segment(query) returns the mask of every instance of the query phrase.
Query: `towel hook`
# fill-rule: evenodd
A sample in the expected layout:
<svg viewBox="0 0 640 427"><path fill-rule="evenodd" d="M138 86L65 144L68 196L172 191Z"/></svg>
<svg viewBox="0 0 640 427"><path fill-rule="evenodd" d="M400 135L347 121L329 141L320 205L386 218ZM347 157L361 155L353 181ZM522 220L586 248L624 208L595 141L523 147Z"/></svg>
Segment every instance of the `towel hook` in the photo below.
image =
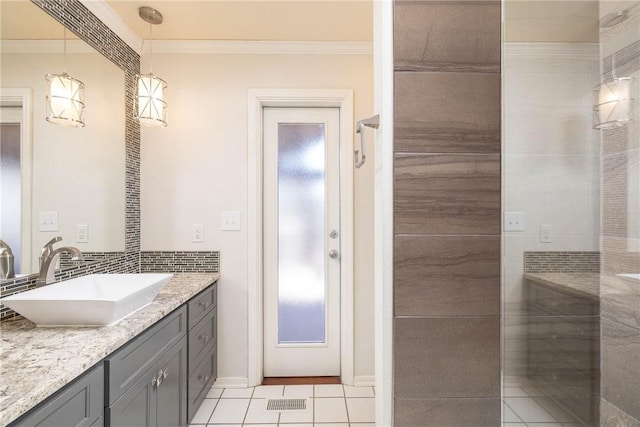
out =
<svg viewBox="0 0 640 427"><path fill-rule="evenodd" d="M374 116L358 121L356 128L356 133L360 133L360 150L354 150L354 155L355 167L359 168L365 163L366 157L365 149L364 132L364 127L369 127L375 129L379 129L380 119L379 115L374 115Z"/></svg>

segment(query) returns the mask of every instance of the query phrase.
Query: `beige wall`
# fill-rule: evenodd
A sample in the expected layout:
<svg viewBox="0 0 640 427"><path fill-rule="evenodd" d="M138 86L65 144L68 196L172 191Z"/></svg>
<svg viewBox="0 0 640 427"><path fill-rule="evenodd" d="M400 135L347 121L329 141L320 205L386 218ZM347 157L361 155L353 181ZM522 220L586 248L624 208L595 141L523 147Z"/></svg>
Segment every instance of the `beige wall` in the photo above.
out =
<svg viewBox="0 0 640 427"><path fill-rule="evenodd" d="M141 228L142 250L219 250L221 254L221 276L219 291L219 309L218 378L234 378L240 381L247 376L247 92L250 88L301 88L352 89L354 93L354 120L373 114L373 80L372 57L368 55L286 55L186 54L164 53L153 56L153 72L168 81L169 125L163 129L143 128L141 136ZM373 306L373 160L370 156L364 167L354 172L355 239L355 377L372 376L374 371ZM220 231L220 211L235 210L241 212L241 232ZM204 224L204 243L191 243L191 227L193 223ZM142 71L149 69L143 60Z"/></svg>

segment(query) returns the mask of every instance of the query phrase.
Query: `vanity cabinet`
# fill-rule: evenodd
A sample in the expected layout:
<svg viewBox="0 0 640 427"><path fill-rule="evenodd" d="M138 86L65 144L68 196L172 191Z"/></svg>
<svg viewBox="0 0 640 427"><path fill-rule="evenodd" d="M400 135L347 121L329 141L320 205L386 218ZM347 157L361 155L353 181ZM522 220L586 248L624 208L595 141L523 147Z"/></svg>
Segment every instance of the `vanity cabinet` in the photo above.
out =
<svg viewBox="0 0 640 427"><path fill-rule="evenodd" d="M102 362L94 367L19 419L9 425L12 427L51 426L67 427L100 427L104 426L103 412L104 408L104 374Z"/></svg>
<svg viewBox="0 0 640 427"><path fill-rule="evenodd" d="M190 300L187 305L188 313L188 346L189 350L188 373L188 402L187 407L188 421L191 421L216 378L217 350L217 286L214 284Z"/></svg>
<svg viewBox="0 0 640 427"><path fill-rule="evenodd" d="M12 423L8 427L25 427L29 426L48 427L150 427L161 426L172 427L187 426L188 420L192 419L216 378L217 344L217 284L213 283L110 354L92 368Z"/></svg>
<svg viewBox="0 0 640 427"><path fill-rule="evenodd" d="M107 391L106 426L186 426L187 352L186 334L187 316L187 307L183 306L172 313L105 359L105 365L107 381Z"/></svg>

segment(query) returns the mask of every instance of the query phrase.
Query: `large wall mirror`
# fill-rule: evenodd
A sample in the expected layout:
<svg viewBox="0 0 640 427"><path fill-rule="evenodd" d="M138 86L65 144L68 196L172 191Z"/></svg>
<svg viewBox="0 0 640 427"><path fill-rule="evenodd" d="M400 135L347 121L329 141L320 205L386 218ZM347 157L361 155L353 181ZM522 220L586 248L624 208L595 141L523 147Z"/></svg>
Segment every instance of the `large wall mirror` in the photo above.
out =
<svg viewBox="0 0 640 427"><path fill-rule="evenodd" d="M15 259L16 275L32 274L38 271L40 250L45 243L55 236L63 236L61 244L75 246L96 258L125 252L125 104L123 99L124 71L67 30L66 56L64 50L65 31L62 25L31 2L0 2L2 20L0 30L2 47L0 92L2 131L0 146L2 169L0 176L0 238L11 246ZM85 84L85 128L72 128L54 125L46 121L46 73L60 74L64 71Z"/></svg>

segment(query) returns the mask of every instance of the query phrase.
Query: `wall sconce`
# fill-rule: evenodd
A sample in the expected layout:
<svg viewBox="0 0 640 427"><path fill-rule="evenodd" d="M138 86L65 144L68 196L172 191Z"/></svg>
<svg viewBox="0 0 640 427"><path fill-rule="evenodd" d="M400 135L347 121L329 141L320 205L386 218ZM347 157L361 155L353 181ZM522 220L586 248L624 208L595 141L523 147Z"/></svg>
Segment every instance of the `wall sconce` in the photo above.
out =
<svg viewBox="0 0 640 427"><path fill-rule="evenodd" d="M45 77L47 81L47 86L46 105L47 113L46 120L51 123L64 126L75 127L85 127L83 115L85 106L84 101L84 84L80 81L69 76L66 72L66 27L64 33L64 49L65 71L61 74L47 74Z"/></svg>
<svg viewBox="0 0 640 427"><path fill-rule="evenodd" d="M632 120L635 108L635 100L632 94L633 83L633 78L629 77L624 77L620 78L615 78L612 82L600 84L594 88L593 111L593 129L609 129L625 125Z"/></svg>
<svg viewBox="0 0 640 427"><path fill-rule="evenodd" d="M167 112L167 105L165 93L167 86L166 82L152 73L152 40L151 31L152 25L160 25L163 21L163 17L161 13L150 7L139 7L139 15L144 21L149 23L150 31L150 37L149 41L150 49L150 70L149 74L141 74L137 76L137 82L138 86L136 100L136 119L142 125L152 127L167 127L167 122L166 118Z"/></svg>

